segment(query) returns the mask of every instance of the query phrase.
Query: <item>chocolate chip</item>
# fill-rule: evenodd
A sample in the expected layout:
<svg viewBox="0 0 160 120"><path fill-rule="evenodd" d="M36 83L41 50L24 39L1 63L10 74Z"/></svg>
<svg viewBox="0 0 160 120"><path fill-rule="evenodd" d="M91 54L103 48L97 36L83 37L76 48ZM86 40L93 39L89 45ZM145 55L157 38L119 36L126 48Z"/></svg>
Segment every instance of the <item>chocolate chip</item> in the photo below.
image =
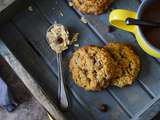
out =
<svg viewBox="0 0 160 120"><path fill-rule="evenodd" d="M101 104L99 108L100 111L103 112L107 112L108 110L108 106L105 104Z"/></svg>
<svg viewBox="0 0 160 120"><path fill-rule="evenodd" d="M98 73L94 70L93 69L93 74L96 75Z"/></svg>
<svg viewBox="0 0 160 120"><path fill-rule="evenodd" d="M60 44L63 42L63 38L59 37L57 39L57 43Z"/></svg>
<svg viewBox="0 0 160 120"><path fill-rule="evenodd" d="M114 27L110 25L108 27L108 32L114 32L116 30L115 27Z"/></svg>
<svg viewBox="0 0 160 120"><path fill-rule="evenodd" d="M87 70L85 69L83 69L83 73L86 75L87 74Z"/></svg>
<svg viewBox="0 0 160 120"><path fill-rule="evenodd" d="M93 60L93 64L97 63L96 62L96 59L93 57L90 58Z"/></svg>

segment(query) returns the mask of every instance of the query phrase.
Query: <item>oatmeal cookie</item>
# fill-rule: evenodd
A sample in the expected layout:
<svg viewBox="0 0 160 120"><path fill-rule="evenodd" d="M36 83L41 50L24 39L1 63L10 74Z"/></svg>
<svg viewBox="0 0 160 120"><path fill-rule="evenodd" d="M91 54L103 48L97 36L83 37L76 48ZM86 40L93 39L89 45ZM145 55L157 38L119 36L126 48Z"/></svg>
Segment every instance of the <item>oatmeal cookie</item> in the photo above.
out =
<svg viewBox="0 0 160 120"><path fill-rule="evenodd" d="M117 86L120 87L124 87L124 86L133 84L133 83L135 80L140 70L140 60L138 56L133 50L131 46L127 44L117 43L110 43L104 47L112 56L117 65L117 69L119 69L119 70L116 75L114 79L112 80L111 85Z"/></svg>
<svg viewBox="0 0 160 120"><path fill-rule="evenodd" d="M76 51L74 53L70 61L70 68L72 75L73 79L77 85L84 88L86 90L98 91L103 89L107 87L110 83L110 81L113 77L115 72L114 73L115 68L115 64L112 58L109 53L102 49L98 47L94 46L84 46L86 47L82 47Z"/></svg>
<svg viewBox="0 0 160 120"><path fill-rule="evenodd" d="M87 13L98 15L101 14L106 11L108 7L112 2L114 0L72 0L73 4L74 7L78 9L82 12Z"/></svg>

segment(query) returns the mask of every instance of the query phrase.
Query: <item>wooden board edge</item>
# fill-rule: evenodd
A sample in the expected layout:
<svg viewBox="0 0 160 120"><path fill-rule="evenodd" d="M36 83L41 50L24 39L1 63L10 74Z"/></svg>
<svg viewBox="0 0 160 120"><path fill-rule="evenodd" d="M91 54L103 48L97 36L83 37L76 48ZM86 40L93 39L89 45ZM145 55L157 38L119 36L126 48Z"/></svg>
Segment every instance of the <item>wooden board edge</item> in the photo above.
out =
<svg viewBox="0 0 160 120"><path fill-rule="evenodd" d="M49 99L47 95L43 90L40 85L37 84L33 78L25 69L22 65L15 57L10 50L6 47L4 43L0 40L0 55L3 57L13 70L20 79L29 90L32 94L45 109L57 120L66 120L66 119L62 113L55 104L51 101Z"/></svg>

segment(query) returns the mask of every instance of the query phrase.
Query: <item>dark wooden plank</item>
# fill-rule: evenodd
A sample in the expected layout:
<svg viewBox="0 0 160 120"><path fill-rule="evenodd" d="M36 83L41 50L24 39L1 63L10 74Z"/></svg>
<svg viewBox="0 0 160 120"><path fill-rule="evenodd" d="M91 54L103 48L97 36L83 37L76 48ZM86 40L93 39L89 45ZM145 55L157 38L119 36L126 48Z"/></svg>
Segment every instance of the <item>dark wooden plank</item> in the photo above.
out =
<svg viewBox="0 0 160 120"><path fill-rule="evenodd" d="M110 42L124 42L133 44L133 47L134 45L137 52L141 57L142 65L142 71L138 79L144 83L154 94L158 95L160 92L160 90L158 89L160 85L160 80L159 82L160 76L155 75L158 74L160 71L159 63L155 62L152 57L151 57L148 55L146 55L135 41L136 41L133 35L125 31L124 31L117 29L111 33L108 33L107 31L107 27L109 24L108 20L109 13L104 14L97 17L97 16L90 15L86 15L79 13L78 11L79 15L86 17L89 22L89 25L95 32L105 43ZM112 8L127 9L136 11L138 7L139 3L137 1L133 1L123 0L124 1L118 0L111 6ZM151 74L148 74L149 73Z"/></svg>
<svg viewBox="0 0 160 120"><path fill-rule="evenodd" d="M52 103L42 88L36 81L25 69L22 65L15 57L12 53L0 39L0 54L3 58L13 70L15 73L19 78L26 86L32 93L35 98L44 106L44 108L52 114L50 115L54 115L55 118L59 120L65 120L65 118L63 114L58 110L56 105L54 104L56 103Z"/></svg>
<svg viewBox="0 0 160 120"><path fill-rule="evenodd" d="M56 20L58 19L59 22L65 24L65 25L70 26L70 24L74 26L75 27L77 27L77 30L84 26L85 25L81 23L79 19L81 18L77 17L75 13L68 8L67 3L66 3L63 1L58 1L58 3L59 4L55 5L55 1L51 1L47 0L49 1L42 1L44 2L37 1L36 4L39 8L40 9L42 14L49 19L47 20L50 21L52 23ZM81 33L81 36L79 43L82 45L91 44L93 43L93 40L90 41L90 40L85 41L85 43L82 43L83 41L82 37L83 38L87 39L86 38L88 37L88 33L87 33L88 31L84 33L82 33L80 32L82 31L78 31ZM57 18L62 16L53 16L54 13L54 15L58 15L59 11L57 10L53 10L50 8L56 8L54 7L61 9L60 12L62 12L64 15L61 19ZM73 20L65 16L68 13L70 13L70 16L75 16L73 22L71 21ZM107 97L111 97L110 95L106 96L102 95L103 100L110 99ZM76 90L76 93L77 91L78 95L82 95L84 93L81 91ZM82 96L83 99L88 100L87 96ZM94 36L93 36L92 40L93 38L95 39L94 42L96 42L96 44L99 44L96 40ZM117 102L112 102L116 105L112 105L114 106L118 106L118 104L115 104ZM71 22L68 23L68 18ZM65 20L64 22L63 18L64 16ZM99 114L95 114L96 117ZM96 98L96 94L95 96L92 96ZM62 9L61 6L64 6ZM89 28L85 28L84 30L87 29ZM92 99L91 95L90 98L91 99ZM67 76L69 74L68 72ZM68 79L70 79L69 77ZM75 89L74 87L73 89ZM89 32L90 34L90 31Z"/></svg>
<svg viewBox="0 0 160 120"><path fill-rule="evenodd" d="M66 13L68 13L67 9L64 7L64 8L59 7L58 10L54 10L53 11L48 7L51 6L52 8L55 8L55 4L53 2L52 3L48 3L48 1L45 1L45 2L39 2L38 0L37 5L40 9L43 15L48 18L48 21L50 21L52 24L55 20L58 20L59 22L62 22L64 24L68 25L68 23L66 24L66 22L64 20L68 21L66 19L68 18L65 16L66 15ZM145 92L140 85L137 84L136 87L134 87L134 91L132 90L133 93L134 93L134 91L138 91L139 90L139 91L143 91L143 92L141 92L141 94L139 93L139 96L143 95L144 97L146 97L146 102L143 101L143 100L137 99L137 102L139 101L140 102L141 101L141 103L146 103L149 102L151 100L150 97ZM97 27L102 30L101 31L103 31L104 34L105 29L102 29L102 26L105 26L103 24L98 24L98 23L93 25L101 25ZM56 8L58 7L59 3L61 6L65 6L65 2L62 3L60 1L58 1L58 4L56 5ZM102 16L100 16L100 20L103 21L102 23L104 22L104 20L105 20L106 23L106 16L105 16L105 19L104 18L103 14ZM136 109L134 109L134 113L136 113L137 112L137 109L143 108L143 105L142 106L139 106L137 105L137 108ZM117 36L119 36L119 39L120 37L122 38L122 35L124 36L124 34L122 34L123 35L117 34ZM128 32L128 38L132 37L134 39L134 37L130 35ZM60 12L62 12L64 14L64 16L60 16ZM52 13L53 14L54 11L54 14L56 14L57 16L55 16L53 17ZM132 102L132 101L128 101L129 102L128 105L130 105L130 102ZM69 24L74 24L72 22L70 23ZM136 9L136 7L134 6L134 9ZM126 41L126 39L123 40L123 41ZM44 8L46 6L45 10ZM94 18L97 18L94 16ZM96 20L95 20L95 23L96 23ZM65 9L65 11L63 9ZM65 12L66 10L67 12ZM93 21L94 19L92 19ZM65 19L62 18L65 18ZM120 93L123 94L123 93ZM126 35L125 36L126 37ZM139 85L137 86L137 85ZM130 94L128 93L128 94ZM136 4L136 3L135 3ZM131 4L130 4L131 5ZM68 8L69 9L69 8ZM93 17L93 16L92 17ZM80 19L80 18L79 18ZM99 21L98 21L99 22ZM78 25L77 25L78 26ZM103 27L104 28L104 27ZM120 33L120 32L119 32ZM125 32L124 32L125 33ZM124 38L124 37L123 37ZM132 40L131 40L132 41ZM145 94L144 93L145 93ZM120 95L120 94L119 94ZM138 98L138 97L137 97ZM135 101L136 102L136 101Z"/></svg>
<svg viewBox="0 0 160 120"><path fill-rule="evenodd" d="M71 103L71 108L68 112L68 113L70 116L69 115L68 120L72 119L75 120L75 119L78 120L96 120L93 115L88 108L85 107L87 106L82 105L77 99L75 95L73 93L72 91L72 93L71 100L72 98Z"/></svg>
<svg viewBox="0 0 160 120"><path fill-rule="evenodd" d="M156 97L158 98L153 99L151 103L145 106L145 109L144 109L139 113L135 116L138 116L135 118L142 120L147 120L148 118L148 120L154 117L160 110L159 111L160 105L160 96Z"/></svg>
<svg viewBox="0 0 160 120"><path fill-rule="evenodd" d="M31 47L31 46L28 45L26 41L21 34L20 34L12 23L10 23L0 28L0 34L6 44L13 52L23 65L35 79L41 86L45 91L52 99L51 100L57 104L56 102L57 92L57 79L54 73L49 69L47 65L41 57L42 56L37 56L37 52L36 54ZM72 115L72 119L78 119L76 120L80 119L75 116L79 116L77 115L76 111L78 111L84 114L86 114L85 109L82 109L82 106L77 102L76 101L72 95L71 99L73 106L70 113L65 113L67 116L68 117L71 119L70 115L71 117ZM89 120L90 119L90 115L86 115L81 118Z"/></svg>
<svg viewBox="0 0 160 120"><path fill-rule="evenodd" d="M136 83L131 86L127 87L126 87L122 89L116 88L112 88L108 89L112 92L112 94L117 96L117 97L121 102L121 103L127 107L130 112L134 115L143 109L144 106L150 102L151 102L152 98L149 96L148 95L143 89L142 87L137 84L139 83ZM145 99L145 100L143 99L144 97Z"/></svg>
<svg viewBox="0 0 160 120"><path fill-rule="evenodd" d="M6 45L7 45L16 56L24 66L29 73L35 78L36 78L40 85L41 84L45 89L46 87L46 91L52 95L53 94L55 94L54 99L56 98L57 88L57 78L56 78L51 70L49 70L45 62L41 59L40 58L27 43L23 37L17 30L12 23L8 23L7 25L1 26L0 33L1 37ZM42 75L44 76L39 76Z"/></svg>
<svg viewBox="0 0 160 120"><path fill-rule="evenodd" d="M69 29L71 35L77 32L80 34L79 37L80 42L79 43L80 46L87 45L89 43L93 45L97 45L102 46L103 44L103 42L99 41L97 36L93 34L93 33L85 24L80 21L79 17L77 17L76 13L69 8L68 7L65 1L54 1L53 0L51 4L47 1L38 1L36 0L35 3L35 4L41 13L40 14L44 16L48 22L49 21L52 25L55 21L64 25ZM71 56L72 52L72 50L67 50L69 51L66 51L64 60L64 62L66 58L67 60L70 59L66 57ZM64 14L63 15L62 17L60 13ZM68 13L70 14L69 16L67 15ZM60 7L63 6L65 7ZM60 4L58 3L60 2ZM72 47L71 49L73 49ZM76 17L73 17L74 16Z"/></svg>
<svg viewBox="0 0 160 120"><path fill-rule="evenodd" d="M96 120L117 120L117 119L121 120L126 119L124 120L128 120L132 117L126 113L125 112L117 103L108 92L104 91L100 92L88 92L82 89L83 88L79 88L74 84L71 86L73 91L74 91L77 96L77 98L80 102L80 103L85 105L86 108L87 106L87 110L88 108ZM101 112L99 109L102 104L106 104L108 107L108 108L107 112Z"/></svg>
<svg viewBox="0 0 160 120"><path fill-rule="evenodd" d="M44 45L46 41L45 40L45 36L44 34L46 31L46 27L47 29L49 24L43 18L42 19L38 13L39 12L35 10L32 14L28 11L25 11L19 14L15 17L13 21L14 21L14 25L19 31L26 39L33 48L37 51L41 58L42 57L43 57L45 61L52 71L52 72L56 72L51 74L54 75L56 77L55 73L57 73L56 70L56 65L55 56L53 52L54 51L51 51L49 47ZM77 114L76 111L77 111L81 112L79 114L83 114L84 116L81 117L81 118L77 118L76 116L76 119L80 119L82 118L85 119L90 119L89 115L86 114L85 109L81 109L83 108L76 102L75 101L73 96L72 95L71 100L72 100L74 105L71 110L73 112L67 113L66 111L67 116L71 119L71 117L70 116L74 117L72 119L74 119L75 114ZM51 85L52 87L53 83L49 83L47 79L46 82L48 82L48 85ZM24 31L24 25L25 25L28 24L27 28L26 26L25 29ZM19 19L16 17L21 17L20 16L24 19ZM56 93L55 93L50 96L52 96L56 95ZM30 21L32 21L32 25L30 25ZM41 81L41 84L43 84L43 81ZM58 88L56 87L54 87L54 88ZM36 32L37 34L34 33ZM46 85L45 87L47 88ZM45 29L43 29L44 27ZM43 31L43 35L42 33ZM38 67L37 69L39 69ZM86 115L84 115L85 113ZM34 31L31 31L32 30ZM35 41L32 41L33 40ZM47 54L48 53L50 54Z"/></svg>
<svg viewBox="0 0 160 120"><path fill-rule="evenodd" d="M142 72L139 77L140 82L145 83L141 85L145 85L148 89L144 90L146 91L154 97L159 94L159 89L158 89L160 85L159 81L160 77L155 74L158 74L159 72L159 64L154 61L151 57L145 54L137 44L135 41L135 39L131 34L121 30L118 30L118 29L111 33L107 33L107 29L106 29L109 24L107 20L107 19L109 15L108 13L103 15L97 16L80 14L82 13L78 12L80 16L84 16L89 21L89 25L95 32L105 43L110 42L116 41L117 42L125 42L130 43L134 45L138 54L141 56L141 60L145 60L146 61L142 62ZM121 8L125 9L136 10L138 6L138 3L135 1L126 1L128 0L120 1L121 0L117 1L113 4L113 8ZM117 94L119 99L121 95L125 93L121 92L118 94ZM147 70L151 71L149 75ZM131 104L131 101L128 101L128 104ZM130 92L129 92L125 94L127 95L128 94L129 96ZM125 99L123 102L127 104ZM137 106L137 109L139 109L140 106ZM137 112L136 108L134 111ZM118 92L116 90L115 93L117 93ZM127 6L124 5L127 4ZM143 102L143 101L144 100L140 101ZM136 90L135 88L134 90ZM150 91L151 90L153 91Z"/></svg>
<svg viewBox="0 0 160 120"><path fill-rule="evenodd" d="M88 20L89 24L89 25L93 30L93 32L94 30L103 41L104 39L104 42L111 42L115 41L116 43L117 39L117 35L118 36L118 40L121 42L128 42L128 40L133 39L135 38L132 36L127 32L120 30L116 29L118 30L114 31L111 33L108 32L108 26L110 25L108 20L109 16L111 10L108 10L107 13L103 14L98 16L92 15L83 14L77 10L76 10L79 15L84 17ZM138 4L135 0L131 2L127 0L119 0L115 1L111 6L111 9L123 9L136 10L138 6ZM66 1L70 1L72 0L68 0ZM125 39L124 37L125 34Z"/></svg>
<svg viewBox="0 0 160 120"><path fill-rule="evenodd" d="M85 24L80 21L80 19L74 11L68 7L68 4L64 1L66 0L58 1L51 1L53 0L42 1L36 0L35 3L41 12L41 14L45 16L48 21L53 24L56 21L64 25L68 28L71 33L72 34L78 32L80 34L79 38L79 42L80 46L87 45L89 44L102 46L103 44L103 42L99 41L99 38L95 35L93 33ZM60 15L60 13L63 13L63 16Z"/></svg>
<svg viewBox="0 0 160 120"><path fill-rule="evenodd" d="M26 9L21 13L17 14L12 20L15 25L17 28L21 33L28 41L37 51L43 57L46 62L54 72L56 72L57 66L55 60L56 62L55 54L51 49L47 43L46 38L46 31L50 25L45 19L38 14L36 13L38 12L33 6L33 11L28 11L30 10ZM50 62L47 61L49 60Z"/></svg>
<svg viewBox="0 0 160 120"><path fill-rule="evenodd" d="M72 9L68 7L67 3L64 1L58 1L57 0L58 4L56 4L56 1L49 0L45 1L41 1L40 0L36 1L36 6L41 10L40 14L33 6L33 11L31 12L26 10L21 14L17 15L13 20L13 21L19 30L28 40L35 48L38 52L45 60L51 69L56 73L55 55L54 54L49 48L46 43L45 38L45 32L48 27L50 24L45 21L49 21L52 24L55 20L61 23L62 23L68 27L70 31L75 32L75 31L80 33L80 45L93 44L97 44L101 46L103 45L103 41L102 43L97 36L93 34L93 32L84 24L80 22L80 19ZM141 104L142 100L136 98L135 101L130 100L130 95L127 94L133 94L135 91L140 97L143 96L145 100L145 102L143 103L149 102L151 99L149 95L141 88L141 86L136 83L132 88L128 89L127 88L127 93L122 90L119 90L113 89L114 94L120 98L123 104L128 107L132 107L132 102L137 103L134 108L129 110L135 114L138 110L143 109L143 107L137 105ZM126 32L122 32L121 30L117 30L113 33L115 34L107 34L106 36L106 32L104 26L107 24L103 24L106 22L106 15L102 15L101 17L100 15L100 20L96 21L96 29L100 31L103 31L103 35L97 31L97 35L101 38L106 38L102 40L109 38L110 41L117 41L117 39L124 42L128 41L134 44L137 48L137 44L136 44L133 36ZM79 95L83 98L81 99L85 101L91 100L93 98L99 99L96 96L96 94L91 96L90 95L87 96L81 96L83 93L83 91L77 90L75 90L79 88L75 87L71 86L76 92ZM115 110L119 111L119 109L115 106L119 106L110 95L105 96L100 95L102 100L112 99L115 102L109 103L109 104L113 105L112 109ZM156 64L153 60L153 59L149 57L142 52L141 52L140 48L136 51L140 50L140 54L143 54L151 61L148 62L153 62ZM95 116L99 115L94 108L92 112L96 115ZM122 113L127 119L126 114L123 110L119 107L122 111ZM42 13L47 19L41 17L41 12ZM63 16L59 15L61 11L65 15ZM72 53L72 51L67 51L67 55ZM108 114L111 118L111 114L108 113L107 116ZM99 119L105 118L103 117L99 117ZM66 60L70 57L65 57ZM91 104L88 105L91 107ZM102 29L102 25L103 27L104 29ZM91 99L86 98L88 97L89 96L89 98ZM66 64L68 64L67 61ZM107 91L106 94L108 94ZM125 34L125 39L124 37ZM68 68L67 66L66 69ZM139 91L141 92L136 92Z"/></svg>
<svg viewBox="0 0 160 120"><path fill-rule="evenodd" d="M19 11L23 8L26 7L26 6L29 2L29 0L22 0L24 1L18 0L1 0L0 3L1 1L0 6L0 25L2 25L7 22Z"/></svg>

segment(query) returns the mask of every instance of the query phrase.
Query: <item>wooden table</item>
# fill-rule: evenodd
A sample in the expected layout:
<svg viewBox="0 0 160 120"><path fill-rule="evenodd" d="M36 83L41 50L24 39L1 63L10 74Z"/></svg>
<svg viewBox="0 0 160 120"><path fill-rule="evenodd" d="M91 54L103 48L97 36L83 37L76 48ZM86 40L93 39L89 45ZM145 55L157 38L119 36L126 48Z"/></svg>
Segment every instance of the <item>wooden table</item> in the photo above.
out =
<svg viewBox="0 0 160 120"><path fill-rule="evenodd" d="M135 39L131 34L121 30L117 29L111 33L108 33L108 26L109 24L107 20L108 16L108 13L103 15L98 16L88 15L84 15L68 6L68 0L33 0L30 5L32 9L25 8L25 9L18 13L7 23L0 27L0 35L3 41L16 57L22 67L23 71L27 72L27 76L29 76L29 81L35 81L34 85L38 83L38 86L33 86L27 82L22 78L23 81L40 102L44 105L55 118L60 119L64 119L63 115L67 118L71 119L71 118L79 120L80 119L88 120L93 119L101 120L106 119L120 120L123 119L143 119L141 120L151 119L160 109L160 105L159 101L160 95L160 76L158 75L160 72L160 65L158 61L143 52L137 43ZM132 44L135 48L136 51L140 56L142 64L141 72L136 82L133 86L120 89L112 87L104 91L97 93L87 92L79 88L72 82L70 74L68 70L68 61L72 53L75 48L71 47L64 55L64 69L67 76L68 86L70 87L71 93L72 109L68 112L62 113L57 106L57 71L56 58L55 54L49 47L45 39L46 31L49 26L56 21L63 24L68 28L71 33L78 32L80 33L79 42L81 46L88 44L95 44L101 46L113 41L116 42L126 42ZM126 9L137 10L139 3L136 1L122 0L118 0L113 4L112 8L122 8ZM100 112L98 109L100 103L106 103L109 107L109 111L105 114ZM85 17L89 23L85 24L80 21L80 17ZM39 87L41 91L37 93L36 91ZM46 92L49 99L46 98ZM54 106L51 106L53 102Z"/></svg>
<svg viewBox="0 0 160 120"><path fill-rule="evenodd" d="M48 116L46 111L40 103L36 100L25 86L23 83L11 68L3 58L0 54L0 75L2 79L6 82L16 101L19 105L18 106L14 112L8 113L9 112L5 110L0 108L0 120L36 120L48 120ZM7 54L8 58L12 61L9 61L13 64L17 62L18 61L13 61L16 60ZM2 51L1 48L0 51ZM7 58L6 56L5 58Z"/></svg>

